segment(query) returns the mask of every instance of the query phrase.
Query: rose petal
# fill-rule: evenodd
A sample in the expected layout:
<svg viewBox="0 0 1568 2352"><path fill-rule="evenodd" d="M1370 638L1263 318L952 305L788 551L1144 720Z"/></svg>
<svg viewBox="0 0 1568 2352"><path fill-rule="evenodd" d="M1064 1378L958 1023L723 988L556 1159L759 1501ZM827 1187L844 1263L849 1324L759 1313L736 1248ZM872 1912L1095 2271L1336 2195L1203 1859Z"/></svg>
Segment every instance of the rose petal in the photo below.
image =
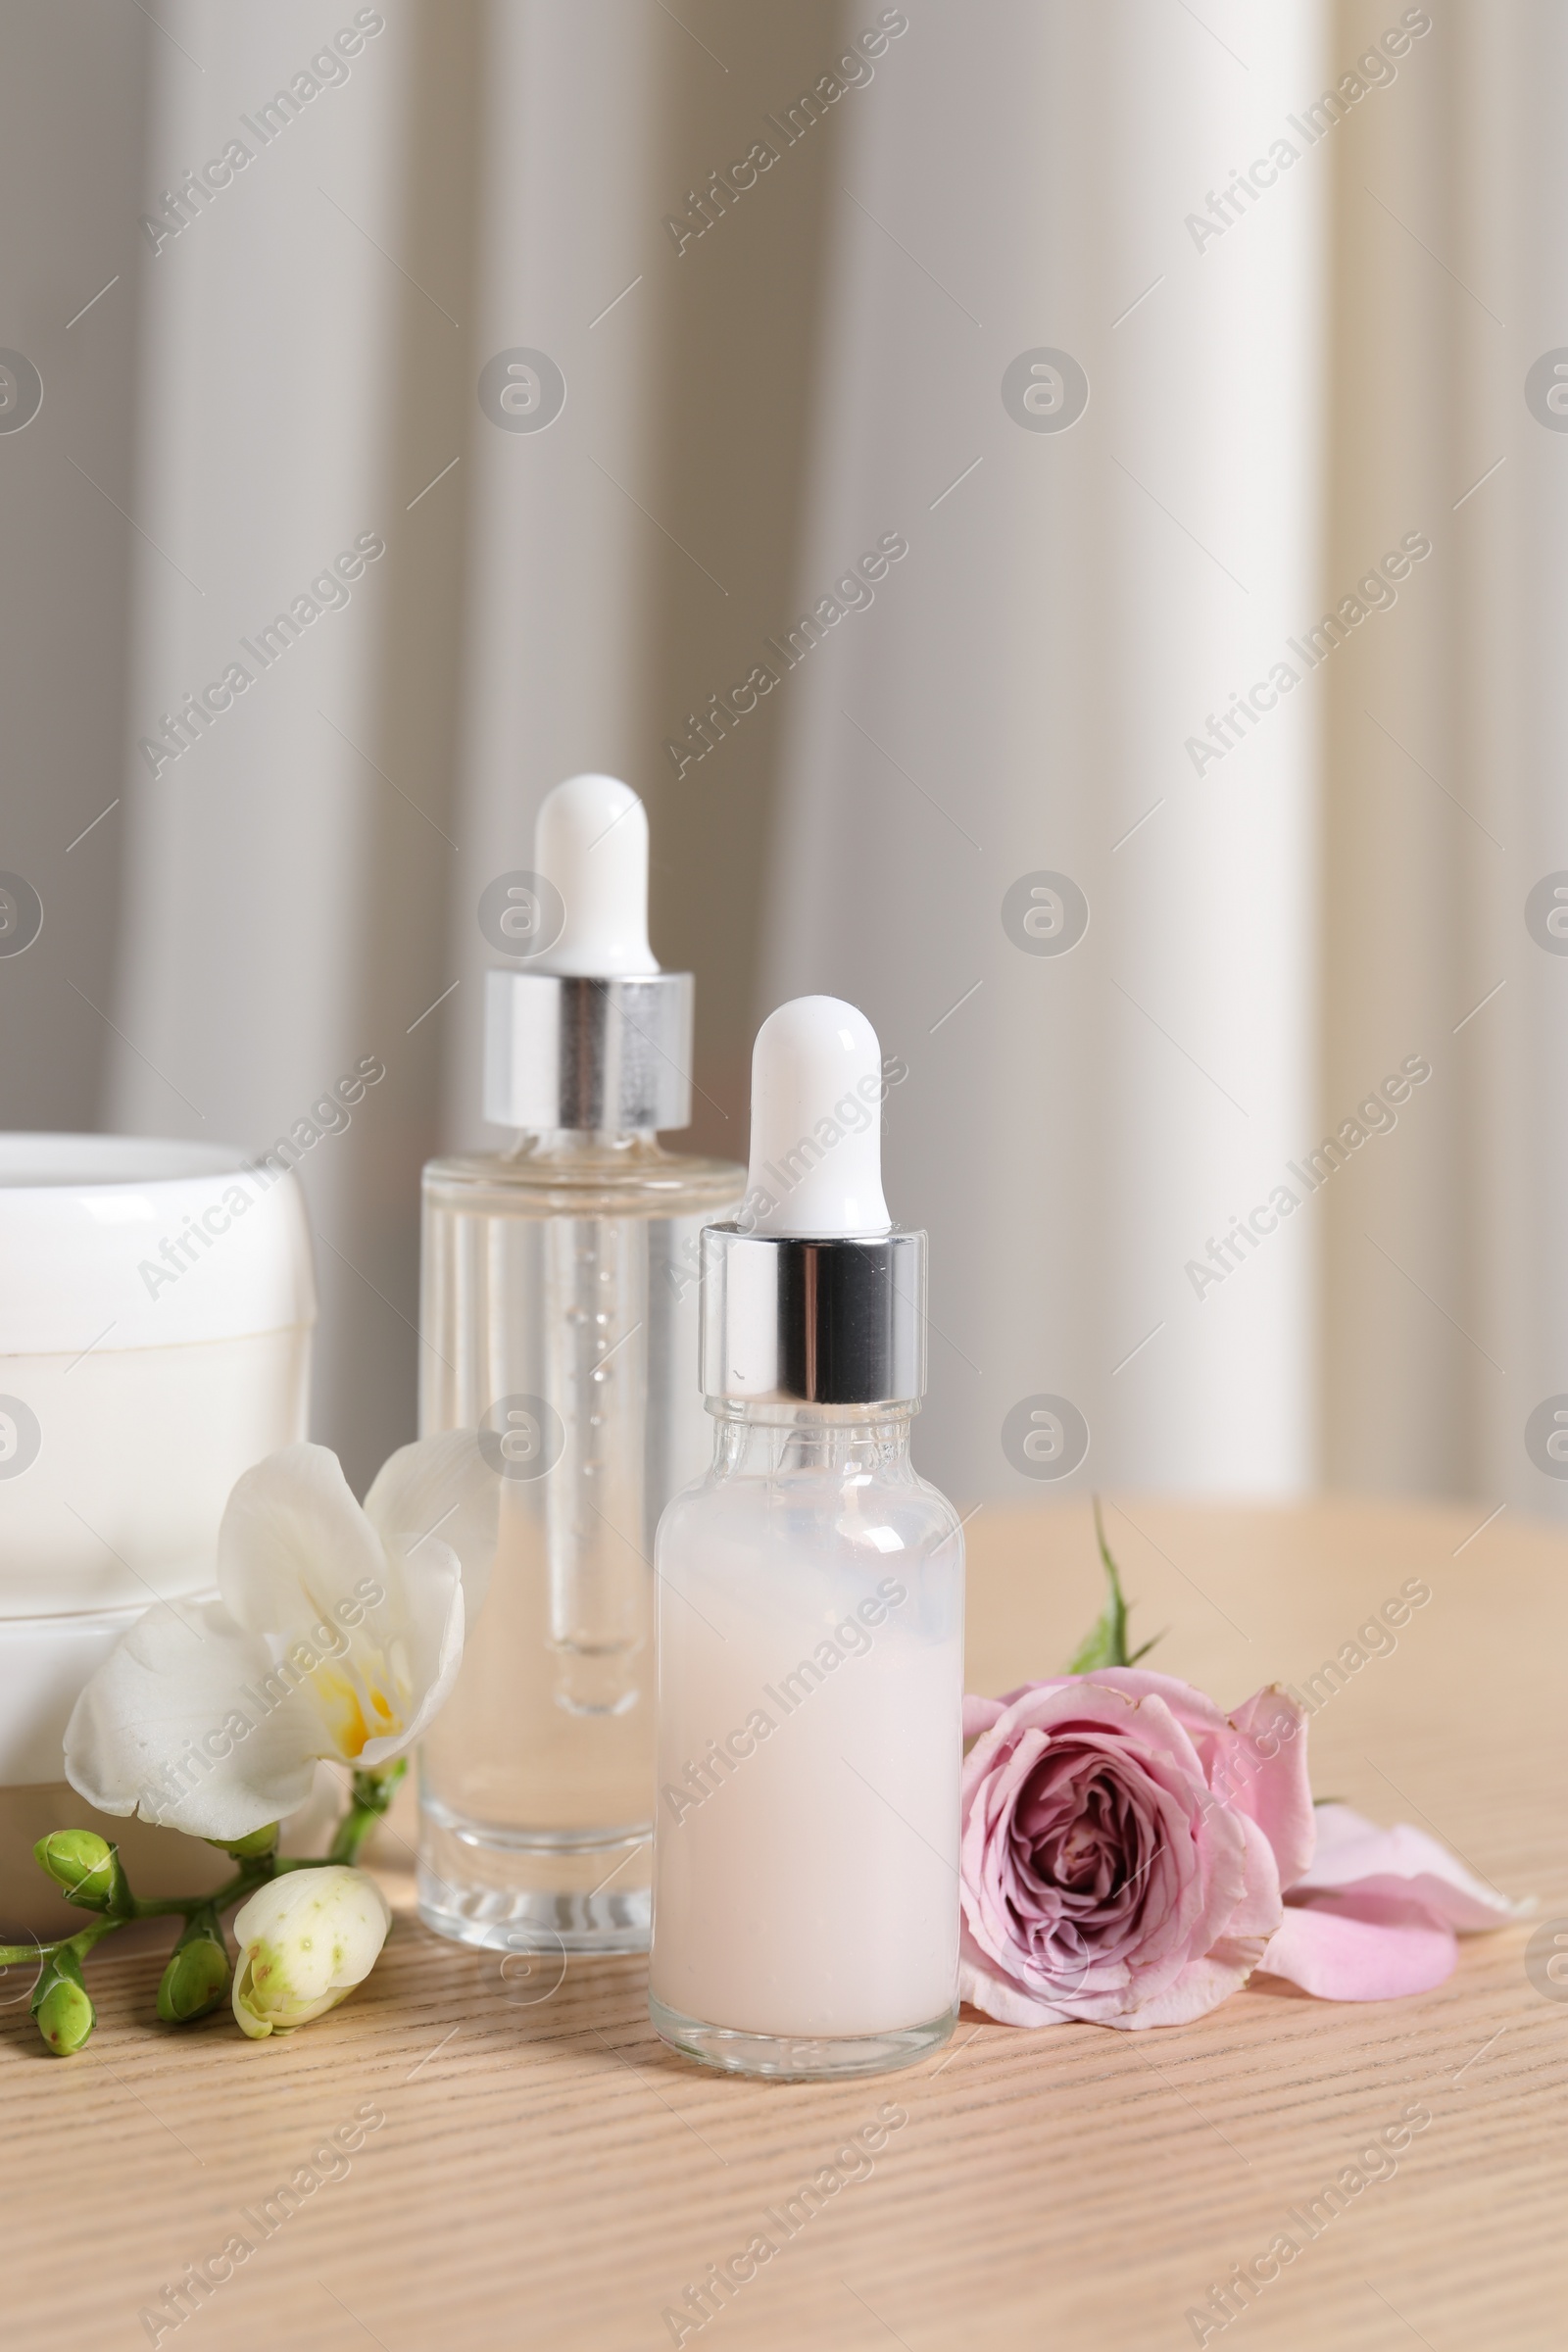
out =
<svg viewBox="0 0 1568 2352"><path fill-rule="evenodd" d="M1019 1686L996 1699L974 1699L975 1705L1006 1711L1025 1701L1045 1701L1059 1693L1076 1691L1092 1687L1114 1690L1134 1701L1152 1694L1160 1696L1175 1715L1196 1730L1222 1731L1227 1720L1216 1705L1201 1692L1179 1679L1139 1668L1102 1666L1082 1673L1046 1678Z"/></svg>
<svg viewBox="0 0 1568 2352"><path fill-rule="evenodd" d="M1281 1924L1283 1909L1279 1871L1273 1848L1263 1829L1250 1816L1240 1813L1232 1814L1244 1833L1246 1857L1246 1887L1227 1924L1227 1934L1232 1937L1251 1937L1257 1939L1259 1948Z"/></svg>
<svg viewBox="0 0 1568 2352"><path fill-rule="evenodd" d="M1312 1859L1316 1834L1306 1760L1305 1710L1279 1686L1267 1686L1227 1718L1205 1694L1177 1679L1138 1668L1105 1668L1084 1678L1133 1697L1159 1696L1182 1725L1220 1802L1259 1822L1274 1847L1282 1885L1288 1886Z"/></svg>
<svg viewBox="0 0 1568 2352"><path fill-rule="evenodd" d="M1456 1964L1457 1946L1454 1931L1419 1903L1360 1892L1334 1897L1326 1896L1306 1906L1286 1908L1283 1922L1258 1963L1258 1972L1287 1979L1318 1997L1346 2001L1385 1999L1430 1990L1446 1980Z"/></svg>
<svg viewBox="0 0 1568 2352"><path fill-rule="evenodd" d="M998 1968L965 1932L960 1931L959 1997L997 2022L1026 2029L1075 2021L1075 2013L1026 1990Z"/></svg>
<svg viewBox="0 0 1568 2352"><path fill-rule="evenodd" d="M1201 1776L1212 1784L1219 1761L1237 1741L1229 1720L1207 1695L1176 1678L1138 1668L1106 1668L1095 1670L1083 1680L1116 1690L1138 1703L1156 1698L1180 1726L1198 1761Z"/></svg>
<svg viewBox="0 0 1568 2352"><path fill-rule="evenodd" d="M962 1732L966 1742L992 1729L1005 1711L1006 1704L1004 1700L965 1694L963 1700Z"/></svg>
<svg viewBox="0 0 1568 2352"><path fill-rule="evenodd" d="M1530 1903L1515 1904L1480 1880L1437 1839L1411 1824L1383 1830L1347 1805L1327 1804L1317 1808L1318 1845L1312 1864L1286 1886L1292 1898L1349 1888L1416 1901L1451 1928L1469 1932L1494 1928L1530 1910Z"/></svg>
<svg viewBox="0 0 1568 2352"><path fill-rule="evenodd" d="M1236 1784L1227 1801L1259 1824L1274 1850L1282 1886L1289 1887L1313 1861L1319 1831L1312 1801L1307 1762L1306 1714L1301 1705L1278 1686L1268 1686L1239 1707L1230 1718L1243 1751L1231 1761Z"/></svg>
<svg viewBox="0 0 1568 2352"><path fill-rule="evenodd" d="M1120 2017L1105 2019L1106 2024L1133 2031L1190 2023L1213 2010L1248 1982L1266 1946L1262 1937L1225 1938L1216 1943L1209 1952L1190 1961L1173 1984L1157 1995Z"/></svg>

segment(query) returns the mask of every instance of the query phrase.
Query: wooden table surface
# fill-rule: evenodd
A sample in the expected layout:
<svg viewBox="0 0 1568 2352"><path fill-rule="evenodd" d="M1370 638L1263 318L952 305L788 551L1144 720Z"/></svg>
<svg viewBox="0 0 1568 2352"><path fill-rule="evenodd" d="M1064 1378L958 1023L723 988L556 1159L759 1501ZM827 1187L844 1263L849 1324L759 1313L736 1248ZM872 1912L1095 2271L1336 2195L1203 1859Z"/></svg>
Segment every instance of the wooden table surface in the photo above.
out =
<svg viewBox="0 0 1568 2352"><path fill-rule="evenodd" d="M20 1992L0 2012L3 2342L8 2351L148 2342L140 2312L227 2240L331 2133L367 2112L385 2120L163 2344L428 2352L544 2346L628 2352L672 2341L662 2310L732 2253L886 2101L906 2114L863 2178L850 2180L700 2333L704 2345L947 2352L1076 2346L1133 2352L1198 2340L1186 2314L1414 2101L1432 2123L1222 2333L1255 2347L1519 2352L1568 2339L1568 2004L1536 1991L1525 1971L1526 1926L1463 1941L1457 1976L1434 1993L1393 2004L1336 2005L1252 1986L1193 2027L1135 2035L1075 2025L1027 2034L964 2016L949 2048L900 2076L831 2087L745 2084L687 2066L652 2035L638 1959L527 1965L439 1942L412 1917L406 1848L381 1843L399 1921L374 1976L335 2014L289 2038L245 2042L225 2013L179 2034L150 2023L157 1958L97 1958L88 1965L101 2022L87 2052L66 2063L43 2055ZM1106 1515L1143 1633L1172 1628L1152 1661L1233 1705L1267 1680L1302 1681L1413 1575L1435 1597L1317 1713L1310 1730L1314 1787L1377 1817L1429 1824L1510 1895L1538 1894L1541 1920L1568 1913L1563 1661L1568 1655L1568 1538L1503 1515L1466 1542L1486 1513L1332 1500L1282 1510L1135 1501ZM1100 1604L1087 1505L972 1520L968 1687L990 1691L1058 1668Z"/></svg>

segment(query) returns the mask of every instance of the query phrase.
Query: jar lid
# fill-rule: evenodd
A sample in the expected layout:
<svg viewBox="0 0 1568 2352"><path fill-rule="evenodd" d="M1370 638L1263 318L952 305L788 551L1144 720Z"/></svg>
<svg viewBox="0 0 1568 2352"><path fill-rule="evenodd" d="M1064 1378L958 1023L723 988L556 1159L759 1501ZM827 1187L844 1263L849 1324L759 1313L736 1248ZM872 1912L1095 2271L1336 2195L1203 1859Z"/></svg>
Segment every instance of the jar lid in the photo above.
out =
<svg viewBox="0 0 1568 2352"><path fill-rule="evenodd" d="M252 1161L238 1148L143 1138L0 1133L0 1356L113 1351L236 1338L316 1321L310 1233L303 1194L279 1151Z"/></svg>
<svg viewBox="0 0 1568 2352"><path fill-rule="evenodd" d="M57 1784L63 1780L63 1740L69 1718L85 1683L147 1610L141 1605L48 1618L0 1619L0 1788ZM183 1617L200 1622L202 1608L215 1594L205 1593L172 1604Z"/></svg>

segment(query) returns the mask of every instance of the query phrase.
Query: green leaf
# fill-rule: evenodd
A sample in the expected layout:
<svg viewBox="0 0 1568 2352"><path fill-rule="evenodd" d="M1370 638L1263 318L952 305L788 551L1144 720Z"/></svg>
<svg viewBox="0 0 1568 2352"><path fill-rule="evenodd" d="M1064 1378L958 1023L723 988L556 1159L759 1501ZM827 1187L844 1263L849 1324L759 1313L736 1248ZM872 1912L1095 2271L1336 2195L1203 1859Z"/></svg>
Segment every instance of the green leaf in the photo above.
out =
<svg viewBox="0 0 1568 2352"><path fill-rule="evenodd" d="M1079 1646L1065 1671L1072 1674L1087 1674L1107 1666L1124 1667L1134 1665L1150 1651L1160 1637L1154 1637L1129 1655L1127 1644L1128 1604L1123 1594L1118 1569L1105 1541L1098 1494L1092 1497L1095 1528L1100 1553L1107 1581L1107 1597L1103 1612Z"/></svg>

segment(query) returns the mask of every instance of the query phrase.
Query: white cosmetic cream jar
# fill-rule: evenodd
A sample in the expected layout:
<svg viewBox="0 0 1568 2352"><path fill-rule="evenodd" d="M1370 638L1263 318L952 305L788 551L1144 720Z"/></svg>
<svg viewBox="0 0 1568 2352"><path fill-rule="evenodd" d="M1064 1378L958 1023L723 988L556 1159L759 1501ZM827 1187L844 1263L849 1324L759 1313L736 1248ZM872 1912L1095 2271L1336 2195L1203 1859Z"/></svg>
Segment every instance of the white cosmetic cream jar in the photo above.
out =
<svg viewBox="0 0 1568 2352"><path fill-rule="evenodd" d="M62 1780L62 1736L80 1685L145 1608L213 1592L218 1529L230 1489L245 1467L306 1435L315 1295L306 1205L293 1175L248 1161L238 1149L142 1139L0 1133L0 1927L49 1929L74 1916L30 1859L31 1841L57 1826L94 1827L150 1864L168 1893L218 1881L226 1860L186 1838L98 1816Z"/></svg>
<svg viewBox="0 0 1568 2352"><path fill-rule="evenodd" d="M305 1202L295 1179L220 1147L137 1139L0 1134L0 1619L132 1608L212 1588L217 1528L233 1481L256 1460L305 1435L315 1298Z"/></svg>

